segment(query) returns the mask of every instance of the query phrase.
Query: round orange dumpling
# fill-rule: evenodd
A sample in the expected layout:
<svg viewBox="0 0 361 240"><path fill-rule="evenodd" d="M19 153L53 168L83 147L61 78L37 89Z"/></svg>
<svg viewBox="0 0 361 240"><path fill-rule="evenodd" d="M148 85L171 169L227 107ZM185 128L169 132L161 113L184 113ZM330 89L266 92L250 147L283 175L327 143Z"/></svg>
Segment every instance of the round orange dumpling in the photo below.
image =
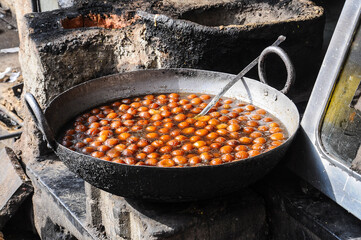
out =
<svg viewBox="0 0 361 240"><path fill-rule="evenodd" d="M211 118L209 115L204 115L206 116L201 116L197 118L197 120L202 121L208 122Z"/></svg>
<svg viewBox="0 0 361 240"><path fill-rule="evenodd" d="M173 159L174 162L178 164L184 164L188 162L186 157L182 156L175 156Z"/></svg>
<svg viewBox="0 0 361 240"><path fill-rule="evenodd" d="M249 157L249 154L245 151L240 151L236 153L235 156L237 159L244 159Z"/></svg>
<svg viewBox="0 0 361 240"><path fill-rule="evenodd" d="M278 140L283 140L284 138L284 134L279 132L277 133L275 133L270 136L271 140L275 141Z"/></svg>
<svg viewBox="0 0 361 240"><path fill-rule="evenodd" d="M202 147L206 145L206 142L204 141L198 141L193 144L193 146L197 148L198 148Z"/></svg>
<svg viewBox="0 0 361 240"><path fill-rule="evenodd" d="M234 150L233 149L231 146L227 145L225 146L224 146L220 148L220 152L223 154L230 153Z"/></svg>
<svg viewBox="0 0 361 240"><path fill-rule="evenodd" d="M241 144L247 144L245 145L250 144L252 143L252 139L247 137L241 137L239 140Z"/></svg>
<svg viewBox="0 0 361 240"><path fill-rule="evenodd" d="M175 163L172 159L164 159L160 161L159 161L157 165L160 167L172 167L176 164Z"/></svg>
<svg viewBox="0 0 361 240"><path fill-rule="evenodd" d="M197 156L194 156L189 159L189 164L191 165L195 165L199 163L201 163L201 158Z"/></svg>
<svg viewBox="0 0 361 240"><path fill-rule="evenodd" d="M215 158L210 161L210 165L219 165L223 163L223 161L219 158Z"/></svg>
<svg viewBox="0 0 361 240"><path fill-rule="evenodd" d="M187 116L184 114L176 114L178 115L174 116L174 120L179 121L177 122L181 122L185 120L186 118L187 120Z"/></svg>
<svg viewBox="0 0 361 240"><path fill-rule="evenodd" d="M235 132L241 129L241 127L237 124L232 124L228 126L227 129L227 130L231 132Z"/></svg>

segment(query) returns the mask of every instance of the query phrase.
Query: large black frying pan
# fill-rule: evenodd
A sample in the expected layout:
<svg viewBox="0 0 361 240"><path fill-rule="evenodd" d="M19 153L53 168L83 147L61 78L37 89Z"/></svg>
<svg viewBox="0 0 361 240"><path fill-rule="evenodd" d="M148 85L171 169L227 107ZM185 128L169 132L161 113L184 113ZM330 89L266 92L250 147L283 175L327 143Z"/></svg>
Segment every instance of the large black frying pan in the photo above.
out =
<svg viewBox="0 0 361 240"><path fill-rule="evenodd" d="M243 100L265 109L283 122L289 134L289 139L282 145L268 152L243 160L215 166L186 167L182 168L164 168L148 166L137 166L120 164L102 160L70 150L60 144L57 140L65 124L86 110L117 99L126 98L142 95L176 92L217 94L221 88L234 78L234 75L209 71L186 69L165 69L163 70L147 70L131 72L97 78L74 87L62 93L53 100L45 110L44 116L34 97L28 92L25 97L26 102L39 128L45 136L49 144L69 169L91 184L108 192L125 197L163 201L187 201L210 198L230 193L258 180L274 167L284 154L291 143L299 125L299 115L297 109L291 100L279 91L263 83L249 79L243 79L234 85L224 96Z"/></svg>

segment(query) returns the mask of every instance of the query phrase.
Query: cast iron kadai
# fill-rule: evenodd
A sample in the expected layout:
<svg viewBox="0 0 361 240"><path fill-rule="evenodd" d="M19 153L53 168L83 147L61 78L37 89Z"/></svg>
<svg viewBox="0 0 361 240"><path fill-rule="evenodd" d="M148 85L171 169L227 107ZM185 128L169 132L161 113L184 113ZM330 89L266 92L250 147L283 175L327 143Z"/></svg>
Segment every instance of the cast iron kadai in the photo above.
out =
<svg viewBox="0 0 361 240"><path fill-rule="evenodd" d="M36 100L30 93L26 93L25 101L38 127L44 135L48 144L69 169L91 184L110 193L130 198L174 202L188 201L211 198L233 192L254 182L262 177L276 165L292 142L299 125L299 114L296 107L291 100L279 91L265 84L251 79L243 78L234 85L224 96L245 101L265 109L279 119L285 125L290 138L280 146L263 154L243 160L214 166L207 166L176 168L163 168L159 167L126 165L105 161L73 151L61 145L58 140L65 124L87 110L105 103L123 98L128 98L143 95L176 92L212 94L216 95L222 87L235 77L235 75L210 71L187 69L161 69L159 70L145 70L112 75L94 79L69 89L56 97L48 106L43 114ZM285 52L278 47L266 48L260 58L259 62L264 62L265 56L272 52L281 56L288 70L287 87L294 76L291 63ZM260 71L264 77L263 67Z"/></svg>

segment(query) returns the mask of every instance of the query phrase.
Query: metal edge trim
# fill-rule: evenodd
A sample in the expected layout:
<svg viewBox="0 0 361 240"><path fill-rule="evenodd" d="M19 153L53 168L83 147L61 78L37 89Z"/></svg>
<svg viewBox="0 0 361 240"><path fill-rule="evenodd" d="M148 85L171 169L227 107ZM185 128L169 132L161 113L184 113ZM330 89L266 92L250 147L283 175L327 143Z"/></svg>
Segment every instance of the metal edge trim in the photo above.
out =
<svg viewBox="0 0 361 240"><path fill-rule="evenodd" d="M313 146L307 150L312 155L311 159L307 157L303 159L304 170L295 168L296 164L289 164L290 168L304 179L309 182L341 206L352 213L352 214L361 220L361 213L360 202L355 200L358 200L357 190L353 192L347 192L346 189L351 187L351 189L356 186L361 188L361 175L349 169L349 167L339 162L329 154L323 148L320 137L321 122L323 118L333 90L341 68L344 62L353 39L355 30L359 23L361 11L361 3L357 0L346 0L341 14L323 62L310 98L303 118L301 122L301 126L305 134L309 139ZM318 169L312 169L312 173L306 171L308 167L316 168ZM349 196L349 199L345 198L345 194ZM293 159L294 162L301 159ZM345 42L348 44L339 44ZM321 165L323 168L317 168Z"/></svg>

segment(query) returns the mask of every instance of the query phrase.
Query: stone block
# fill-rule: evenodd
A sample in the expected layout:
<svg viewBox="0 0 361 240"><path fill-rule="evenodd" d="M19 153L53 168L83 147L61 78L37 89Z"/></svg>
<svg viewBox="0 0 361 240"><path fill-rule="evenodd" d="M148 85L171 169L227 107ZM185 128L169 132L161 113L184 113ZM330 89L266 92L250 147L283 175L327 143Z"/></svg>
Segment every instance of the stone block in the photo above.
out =
<svg viewBox="0 0 361 240"><path fill-rule="evenodd" d="M198 202L182 203L161 203L132 200L109 194L86 183L84 188L84 181L68 170L61 161L55 161L49 157L39 162L33 162L27 165L27 171L31 179L37 179L34 183L35 191L33 201L35 214L34 219L36 228L42 239L132 239L166 239L170 240L189 239L243 239L266 240L268 236L268 228L264 201L260 196L250 189L246 189L236 194L227 197Z"/></svg>
<svg viewBox="0 0 361 240"><path fill-rule="evenodd" d="M26 25L21 37L23 41L22 50L26 58L21 58L26 90L32 92L44 107L56 95L72 86L97 77L119 72L155 68L186 67L237 73L260 53L262 49L272 43L281 34L287 36L287 40L283 45L291 56L299 73L303 74L304 70L309 71L312 66L307 66L311 57L316 59L321 52L323 25L324 27L323 9L308 1L289 1L285 3L270 4L265 2L251 1L241 2L229 0L212 4L208 1L186 5L176 1L135 1L124 3L104 4L99 1L91 1L89 5L26 15ZM308 85L303 82L299 86ZM292 16L291 20L286 16Z"/></svg>
<svg viewBox="0 0 361 240"><path fill-rule="evenodd" d="M0 172L0 229L4 227L6 223L16 212L26 198L33 192L33 188L30 181L23 171L21 166L12 150L8 148L5 148L0 151L0 161L1 165Z"/></svg>
<svg viewBox="0 0 361 240"><path fill-rule="evenodd" d="M257 189L264 198L266 203L267 215L269 219L269 230L273 240L293 239L294 240L336 240L359 239L361 235L361 221L331 200L316 189L293 174L283 167L279 166L267 177L259 182Z"/></svg>
<svg viewBox="0 0 361 240"><path fill-rule="evenodd" d="M236 194L222 198L190 203L165 203L149 202L127 199L104 192L88 185L88 194L96 192L96 199L87 199L88 210L87 214L92 216L90 224L95 225L98 229L103 228L104 234L108 239L167 239L171 240L190 239L255 239L259 240L267 238L268 231L266 221L265 209L263 199L251 190L245 189ZM94 200L98 203L94 205Z"/></svg>
<svg viewBox="0 0 361 240"><path fill-rule="evenodd" d="M42 240L65 239L80 239L84 240L97 239L95 231L86 227L85 222L85 204L84 183L82 179L76 177L73 173L69 171L61 161L57 161L53 159L44 159L41 161L33 161L27 165L27 172L34 183L34 194L33 198L34 218L35 227Z"/></svg>

